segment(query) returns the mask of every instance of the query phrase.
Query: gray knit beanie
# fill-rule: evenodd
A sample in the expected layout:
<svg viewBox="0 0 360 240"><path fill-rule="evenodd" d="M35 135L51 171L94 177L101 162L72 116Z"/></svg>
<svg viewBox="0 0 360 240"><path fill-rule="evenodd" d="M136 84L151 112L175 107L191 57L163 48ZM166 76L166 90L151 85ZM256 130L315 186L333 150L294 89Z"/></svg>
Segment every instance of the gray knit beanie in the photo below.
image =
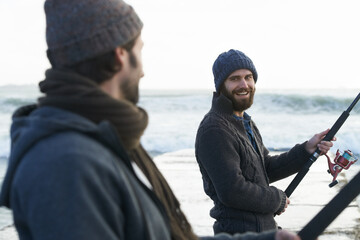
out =
<svg viewBox="0 0 360 240"><path fill-rule="evenodd" d="M221 53L215 61L212 68L213 72L216 91L219 92L221 86L227 77L232 73L237 70L242 69L247 69L251 71L253 75L255 83L258 77L256 69L251 59L242 52L237 50L232 49L228 51Z"/></svg>
<svg viewBox="0 0 360 240"><path fill-rule="evenodd" d="M46 37L48 48L47 52L49 60L53 66L70 66L85 60L101 55L127 43L140 34L143 24L131 6L120 0L46 0L45 5L46 20L47 24L46 31Z"/></svg>

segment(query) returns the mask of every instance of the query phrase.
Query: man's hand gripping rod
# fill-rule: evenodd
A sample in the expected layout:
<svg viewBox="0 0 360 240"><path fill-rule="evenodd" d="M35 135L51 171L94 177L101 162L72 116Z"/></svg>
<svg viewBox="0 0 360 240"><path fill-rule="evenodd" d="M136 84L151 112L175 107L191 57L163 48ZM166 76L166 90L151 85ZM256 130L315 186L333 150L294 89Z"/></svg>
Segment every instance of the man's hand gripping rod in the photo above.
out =
<svg viewBox="0 0 360 240"><path fill-rule="evenodd" d="M298 173L290 184L285 191L286 196L289 197L302 180L309 170L310 166L317 160L320 155L321 151L317 148L316 150ZM340 117L337 120L323 140L326 141L331 141L337 132L341 127L348 117L350 113L350 112L359 100L360 98L360 92L355 99L345 112L344 111Z"/></svg>

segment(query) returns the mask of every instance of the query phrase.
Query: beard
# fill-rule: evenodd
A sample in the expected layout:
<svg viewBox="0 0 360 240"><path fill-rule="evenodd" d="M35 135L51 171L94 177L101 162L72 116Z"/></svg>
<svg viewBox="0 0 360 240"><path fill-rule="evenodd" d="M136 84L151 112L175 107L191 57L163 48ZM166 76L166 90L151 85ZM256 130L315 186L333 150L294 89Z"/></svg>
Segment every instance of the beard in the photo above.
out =
<svg viewBox="0 0 360 240"><path fill-rule="evenodd" d="M141 77L139 73L143 71L142 70L138 68L138 62L135 56L132 51L129 51L129 59L130 65L132 68L132 73L123 82L121 86L121 90L124 95L125 99L133 103L133 104L137 104L139 100L139 81Z"/></svg>
<svg viewBox="0 0 360 240"><path fill-rule="evenodd" d="M129 78L125 80L121 87L124 95L124 98L129 101L133 103L133 104L137 104L139 100L139 86L138 82L135 84L134 84L132 79Z"/></svg>
<svg viewBox="0 0 360 240"><path fill-rule="evenodd" d="M252 88L244 89L236 89L231 92L229 91L224 87L223 87L221 91L222 94L231 100L233 106L233 110L236 111L242 112L246 110L252 106L255 92L255 88L251 89ZM249 98L245 99L236 99L234 95L240 91L247 91L249 95Z"/></svg>

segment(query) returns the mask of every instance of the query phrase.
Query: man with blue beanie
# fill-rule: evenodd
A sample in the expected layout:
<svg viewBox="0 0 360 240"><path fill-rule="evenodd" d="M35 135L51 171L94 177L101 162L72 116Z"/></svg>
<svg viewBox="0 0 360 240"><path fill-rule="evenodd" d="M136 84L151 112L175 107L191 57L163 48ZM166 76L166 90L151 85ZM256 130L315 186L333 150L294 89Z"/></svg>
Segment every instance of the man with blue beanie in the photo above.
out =
<svg viewBox="0 0 360 240"><path fill-rule="evenodd" d="M213 72L216 91L213 95L212 106L201 122L197 133L195 146L196 158L202 174L204 191L214 201L214 206L210 212L210 216L216 219L213 226L214 232L241 233L249 231L258 232L277 229L277 225L274 219L274 214L279 215L283 213L290 202L284 192L268 184L287 177L299 171L309 157L318 147L324 155L332 146L332 142L320 141L329 130L314 135L310 140L295 146L287 152L276 156L270 156L269 152L263 144L261 134L249 115L245 112L253 103L255 91L255 85L258 79L258 73L251 59L242 52L232 49L220 54L213 64Z"/></svg>
<svg viewBox="0 0 360 240"><path fill-rule="evenodd" d="M5 206L12 209L16 229L20 239L53 240L122 240L198 240L181 208L178 200L150 156L142 146L140 140L148 124L148 116L145 110L137 105L139 97L139 81L144 76L141 56L143 44L141 33L143 24L133 8L121 0L45 0L47 55L52 67L45 72L45 79L39 83L40 90L44 95L34 104L21 107L13 113L11 132L11 149L8 167L2 186L0 197L0 206ZM261 234L238 234L233 236L226 234L202 238L208 240L254 240L295 239L295 235L282 231L271 231Z"/></svg>

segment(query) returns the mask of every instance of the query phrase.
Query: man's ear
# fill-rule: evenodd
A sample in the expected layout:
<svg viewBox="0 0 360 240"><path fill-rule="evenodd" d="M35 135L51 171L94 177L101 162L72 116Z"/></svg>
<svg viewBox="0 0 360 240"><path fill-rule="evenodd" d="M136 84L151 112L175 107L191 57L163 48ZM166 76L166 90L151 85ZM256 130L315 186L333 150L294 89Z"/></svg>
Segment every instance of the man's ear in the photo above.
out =
<svg viewBox="0 0 360 240"><path fill-rule="evenodd" d="M121 47L117 47L115 50L115 57L117 62L120 63L120 64L122 67L124 63L126 58L126 51L125 49Z"/></svg>

